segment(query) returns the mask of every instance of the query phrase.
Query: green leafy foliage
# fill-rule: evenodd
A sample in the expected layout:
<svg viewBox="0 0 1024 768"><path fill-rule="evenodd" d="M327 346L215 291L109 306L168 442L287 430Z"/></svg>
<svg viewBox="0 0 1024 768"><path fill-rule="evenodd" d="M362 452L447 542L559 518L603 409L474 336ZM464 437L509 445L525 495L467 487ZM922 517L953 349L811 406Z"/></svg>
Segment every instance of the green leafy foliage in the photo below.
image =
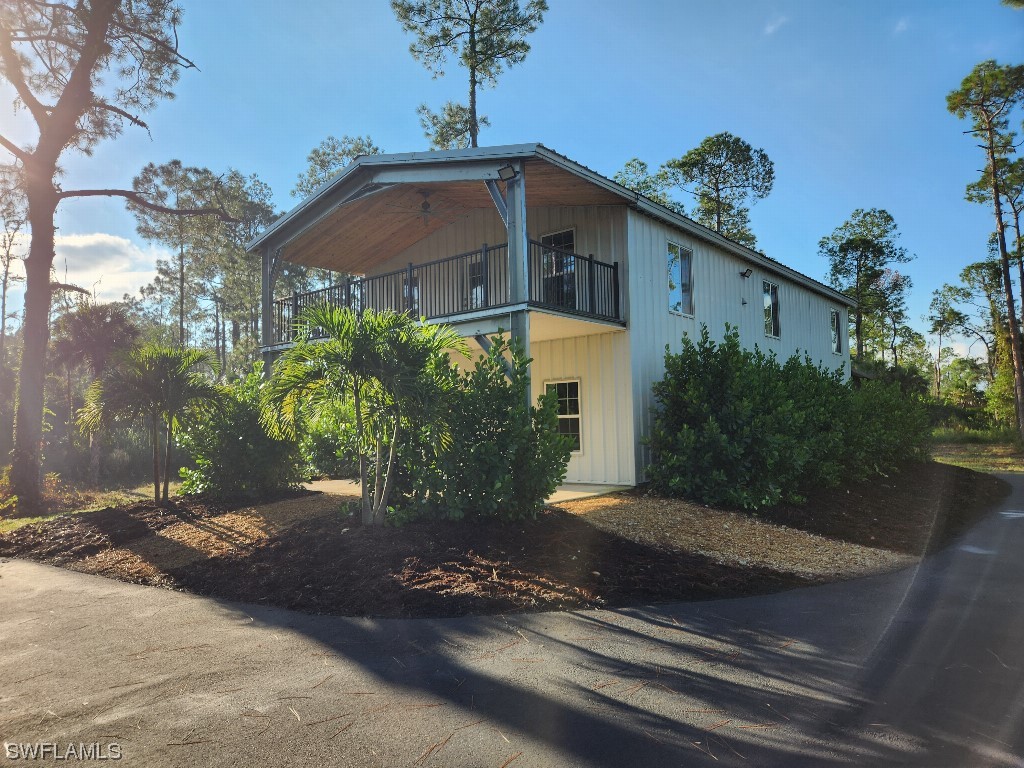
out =
<svg viewBox="0 0 1024 768"><path fill-rule="evenodd" d="M360 312L325 304L305 308L298 323L299 341L281 355L266 393L268 427L287 435L296 433L305 419L350 398L354 409L357 456L362 491L361 518L364 524L382 525L389 510L389 501L400 472L400 456L406 451L412 423L419 419L439 427L431 433L439 439L444 438L443 421L436 413L444 403L445 371L451 367L447 351L465 350L465 342L449 326L420 324L408 314L368 309ZM324 335L321 340L314 340L317 330Z"/></svg>
<svg viewBox="0 0 1024 768"><path fill-rule="evenodd" d="M211 355L198 350L178 349L149 344L121 356L87 391L84 407L79 411L78 420L80 427L89 432L119 424L147 425L150 429L153 462L154 500L160 502L160 484L163 479L163 501L168 502L170 469L172 465L176 429L197 417L197 412L202 405L219 403L223 396L222 390L208 376ZM163 429L165 446L162 472L160 457L160 433Z"/></svg>
<svg viewBox="0 0 1024 768"><path fill-rule="evenodd" d="M358 478L358 451L354 412L350 399L326 404L314 418L310 418L299 431L299 451L302 459L305 475L309 477Z"/></svg>
<svg viewBox="0 0 1024 768"><path fill-rule="evenodd" d="M661 493L698 499L703 502L752 509L774 505L784 501L799 502L811 487L834 487L844 480L892 470L902 460L920 455L927 439L928 415L917 399L903 395L897 385L870 383L858 391L844 384L841 373L815 366L810 359L794 356L781 364L773 354L742 349L737 330L727 327L722 343L712 342L705 326L697 343L684 336L681 353L666 353L666 376L653 387L657 406L651 440L654 458L647 472L654 488Z"/></svg>
<svg viewBox="0 0 1024 768"><path fill-rule="evenodd" d="M320 187L346 167L356 158L362 155L375 155L381 153L381 148L375 144L370 136L353 136L345 135L340 138L329 135L307 155L308 167L299 177L291 193L293 197L305 198L311 195Z"/></svg>
<svg viewBox="0 0 1024 768"><path fill-rule="evenodd" d="M480 126L488 124L483 117L478 117L477 89L496 85L499 75L507 68L522 62L531 48L525 38L539 27L548 8L545 0L528 0L524 6L517 0L391 0L391 7L403 29L415 36L409 52L437 77L443 75L447 60L454 59L469 72L468 104L464 106L449 101L440 113L433 113L423 104L418 111L433 147L477 146Z"/></svg>
<svg viewBox="0 0 1024 768"><path fill-rule="evenodd" d="M220 498L248 497L264 498L297 486L302 480L297 442L285 437L270 437L263 423L261 402L262 362L257 362L249 373L225 388L223 398L216 406L205 409L203 417L190 420L178 433L178 441L193 457L195 469L182 468L180 473L183 481L179 491L184 494L202 494Z"/></svg>
<svg viewBox="0 0 1024 768"><path fill-rule="evenodd" d="M744 140L727 132L723 132L705 138L698 146L678 158L669 160L663 167L674 185L691 190L698 201L693 217L702 224L743 245L753 248L756 244L756 238L750 228L748 206L765 197L771 192L774 182L774 165L763 149L755 149Z"/></svg>
<svg viewBox="0 0 1024 768"><path fill-rule="evenodd" d="M447 439L440 450L429 448L431 441L421 439L416 458L407 464L411 489L410 503L399 512L399 521L424 517L452 519L495 517L512 521L535 515L564 477L571 450L571 440L558 434L555 395L544 395L536 407L529 405L528 361L519 345L511 346L498 336L487 354L479 358L470 372L449 368L448 405L445 420Z"/></svg>
<svg viewBox="0 0 1024 768"><path fill-rule="evenodd" d="M897 470L907 462L927 460L931 424L924 400L904 395L898 384L880 381L866 381L856 388L845 390L843 422L846 474L851 480L863 480L875 475L886 475Z"/></svg>

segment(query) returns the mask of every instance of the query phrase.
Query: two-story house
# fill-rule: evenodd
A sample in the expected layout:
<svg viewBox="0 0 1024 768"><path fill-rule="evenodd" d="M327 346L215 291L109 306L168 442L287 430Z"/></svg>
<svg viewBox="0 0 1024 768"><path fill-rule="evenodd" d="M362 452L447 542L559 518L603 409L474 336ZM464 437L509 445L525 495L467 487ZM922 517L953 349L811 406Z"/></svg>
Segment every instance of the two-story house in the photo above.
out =
<svg viewBox="0 0 1024 768"><path fill-rule="evenodd" d="M531 378L534 397L551 388L558 394L560 431L572 436L576 446L568 467L567 482L631 485L641 481L649 456L645 441L651 425L652 384L663 376L665 346L678 351L683 335L697 336L703 323L719 338L727 323L738 329L743 346L774 351L782 359L798 351L819 363L849 373L848 298L829 287L718 234L538 144L360 157L248 245L263 257L263 351L268 360L291 342L291 322L303 307L326 300L355 308L391 308L455 327L478 352L499 329L519 337L532 357ZM277 296L274 281L283 262L319 267L348 276L321 290L293 296Z"/></svg>

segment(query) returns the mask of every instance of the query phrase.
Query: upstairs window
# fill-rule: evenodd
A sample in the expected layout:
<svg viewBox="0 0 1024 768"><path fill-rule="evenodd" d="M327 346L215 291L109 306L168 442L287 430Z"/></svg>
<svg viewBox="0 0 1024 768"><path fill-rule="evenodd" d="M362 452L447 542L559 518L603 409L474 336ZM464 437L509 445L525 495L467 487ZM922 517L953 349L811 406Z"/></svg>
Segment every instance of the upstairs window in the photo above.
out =
<svg viewBox="0 0 1024 768"><path fill-rule="evenodd" d="M764 313L764 318L765 336L780 338L779 297L779 289L778 285L767 281L763 281Z"/></svg>
<svg viewBox="0 0 1024 768"><path fill-rule="evenodd" d="M832 309L830 312L831 347L834 354L842 354L841 320L841 314L839 309Z"/></svg>
<svg viewBox="0 0 1024 768"><path fill-rule="evenodd" d="M555 391L557 398L558 432L573 439L573 452L579 452L581 448L581 418L578 380L553 382L545 384L547 392Z"/></svg>
<svg viewBox="0 0 1024 768"><path fill-rule="evenodd" d="M668 242L667 249L668 296L669 311L676 314L693 315L692 276L692 251L677 244Z"/></svg>

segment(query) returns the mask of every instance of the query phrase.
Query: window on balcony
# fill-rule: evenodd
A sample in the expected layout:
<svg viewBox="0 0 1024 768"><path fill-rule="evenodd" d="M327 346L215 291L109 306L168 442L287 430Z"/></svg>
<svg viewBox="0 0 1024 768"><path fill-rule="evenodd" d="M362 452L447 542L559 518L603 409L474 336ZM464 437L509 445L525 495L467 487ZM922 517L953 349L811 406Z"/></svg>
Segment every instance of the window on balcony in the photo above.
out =
<svg viewBox="0 0 1024 768"><path fill-rule="evenodd" d="M543 303L574 309L577 309L576 294L576 285L575 232L574 228L542 236L541 243L543 247L558 250L545 250L542 259Z"/></svg>

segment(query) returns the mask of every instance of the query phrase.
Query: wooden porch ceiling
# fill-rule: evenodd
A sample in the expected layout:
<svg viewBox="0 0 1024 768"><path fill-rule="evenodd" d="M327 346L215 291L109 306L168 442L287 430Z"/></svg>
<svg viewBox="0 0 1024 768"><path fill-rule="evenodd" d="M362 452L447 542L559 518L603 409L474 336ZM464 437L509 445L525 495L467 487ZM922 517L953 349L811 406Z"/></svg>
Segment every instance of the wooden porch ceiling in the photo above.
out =
<svg viewBox="0 0 1024 768"><path fill-rule="evenodd" d="M490 209L497 218L498 214L483 181L402 184L343 205L330 215L287 245L282 257L289 262L356 274L364 274L380 263L387 261L434 232L444 228L476 209ZM527 207L624 204L622 197L542 160L528 160L525 168ZM423 214L423 201L429 202L429 214Z"/></svg>

